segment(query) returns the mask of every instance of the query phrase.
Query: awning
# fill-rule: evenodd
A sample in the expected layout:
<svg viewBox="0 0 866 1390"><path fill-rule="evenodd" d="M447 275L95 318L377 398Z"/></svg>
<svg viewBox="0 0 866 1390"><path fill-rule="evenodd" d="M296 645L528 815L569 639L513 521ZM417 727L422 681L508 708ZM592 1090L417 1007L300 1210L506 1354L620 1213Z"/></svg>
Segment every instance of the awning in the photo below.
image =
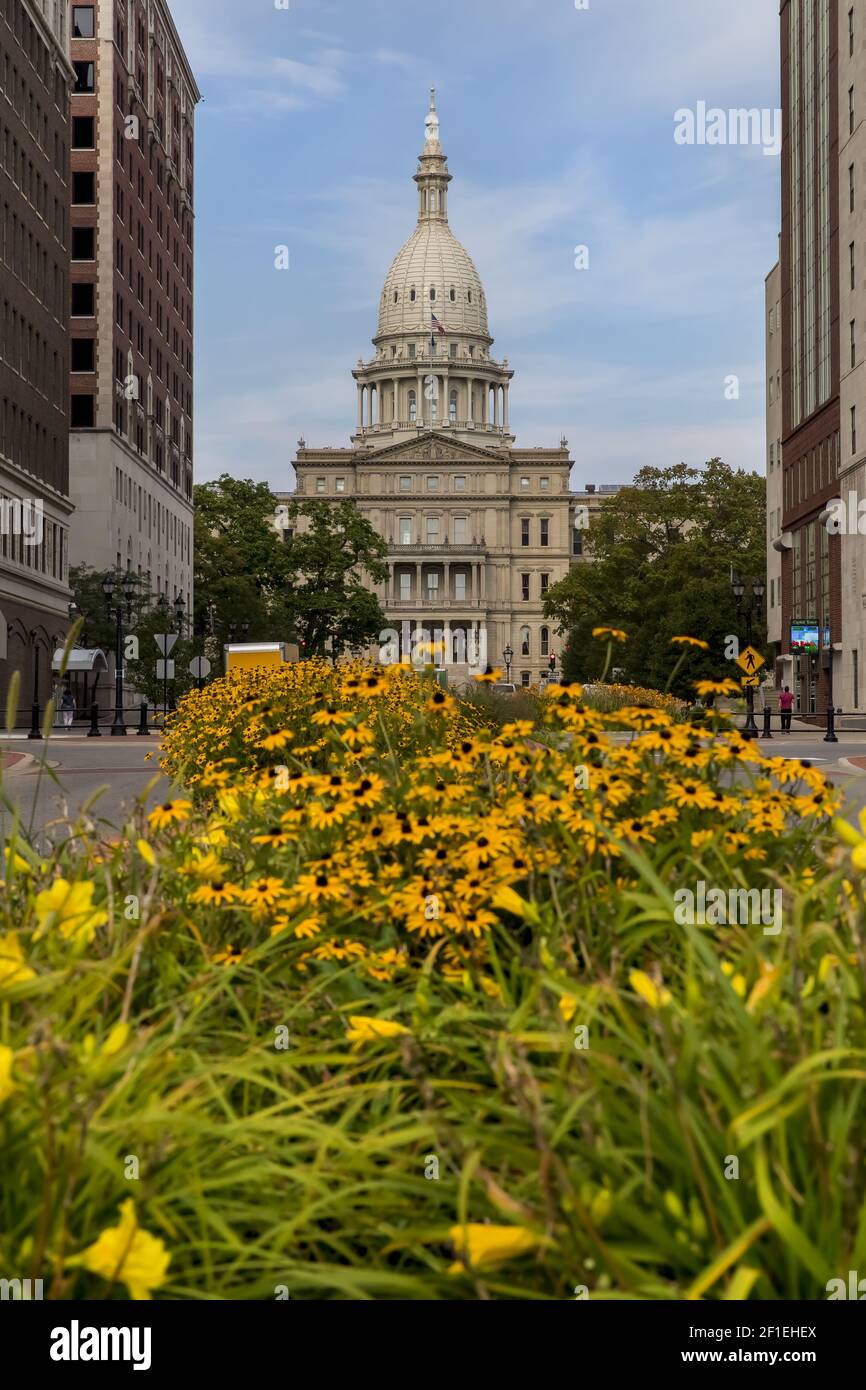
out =
<svg viewBox="0 0 866 1390"><path fill-rule="evenodd" d="M74 672L90 672L109 669L105 653L100 649L83 649L75 648L69 653L66 668L67 673ZM64 649L57 649L54 654L52 668L55 672L60 670L63 662Z"/></svg>

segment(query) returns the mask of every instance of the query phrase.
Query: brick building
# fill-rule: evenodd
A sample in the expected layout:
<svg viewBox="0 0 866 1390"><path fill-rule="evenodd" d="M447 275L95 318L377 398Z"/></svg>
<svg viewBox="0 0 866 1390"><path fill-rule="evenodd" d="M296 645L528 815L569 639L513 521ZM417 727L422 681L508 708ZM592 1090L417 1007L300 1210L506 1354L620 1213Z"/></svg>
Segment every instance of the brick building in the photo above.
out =
<svg viewBox="0 0 866 1390"><path fill-rule="evenodd" d="M52 690L51 655L68 630L68 544L70 515L68 453L69 141L69 92L72 79L65 5L49 0L0 0L0 708L4 708L10 678L17 669L22 679L19 708L30 703L36 677L40 702Z"/></svg>
<svg viewBox="0 0 866 1390"><path fill-rule="evenodd" d="M200 93L164 0L99 0L71 7L71 54L73 66L71 185L71 493L75 505L70 546L71 562L135 572L149 583L154 594L182 595L191 615L193 520L193 226L194 114Z"/></svg>

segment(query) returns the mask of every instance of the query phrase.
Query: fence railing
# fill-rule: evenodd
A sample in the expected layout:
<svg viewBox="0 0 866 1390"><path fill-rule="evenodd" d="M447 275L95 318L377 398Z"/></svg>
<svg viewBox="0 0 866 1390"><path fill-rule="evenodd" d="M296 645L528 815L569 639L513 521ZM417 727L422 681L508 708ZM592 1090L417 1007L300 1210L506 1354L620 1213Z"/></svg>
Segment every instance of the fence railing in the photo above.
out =
<svg viewBox="0 0 866 1390"><path fill-rule="evenodd" d="M170 703L168 709L150 706L146 700L118 711L114 706L101 706L97 703L92 703L87 711L65 711L56 706L49 737L71 733L95 738L103 736L103 730L107 729L110 736L125 736L131 733L140 736L148 736L152 733L151 724L161 725L175 707ZM13 729L29 729L27 739L40 742L44 736L44 719L46 708L37 703L19 712Z"/></svg>

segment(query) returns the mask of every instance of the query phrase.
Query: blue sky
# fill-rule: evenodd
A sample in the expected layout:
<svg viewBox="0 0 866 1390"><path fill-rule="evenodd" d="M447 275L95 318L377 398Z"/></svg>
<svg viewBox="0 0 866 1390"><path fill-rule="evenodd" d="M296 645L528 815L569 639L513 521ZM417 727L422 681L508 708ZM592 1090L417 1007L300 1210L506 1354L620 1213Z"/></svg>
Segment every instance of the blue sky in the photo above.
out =
<svg viewBox="0 0 866 1390"><path fill-rule="evenodd" d="M389 264L416 224L415 172L430 85L437 86L443 143L452 175L449 222L477 265L486 288L495 353L514 367L511 419L520 446L550 445L567 436L575 463L574 484L630 481L638 467L722 457L735 466L764 471L763 282L777 255L780 160L753 146L682 146L674 142L674 111L705 101L710 107L778 107L778 4L770 0L593 0L585 11L566 0L291 0L287 10L268 0L171 0L172 11L205 99L197 114L196 429L197 477L201 482L227 472L292 487L291 459L300 435L313 445L346 445L357 411L351 365L370 354L381 287ZM274 269L274 247L289 246L291 270ZM574 247L590 247L590 269L574 270ZM740 379L740 399L725 399L725 379L735 373Z"/></svg>

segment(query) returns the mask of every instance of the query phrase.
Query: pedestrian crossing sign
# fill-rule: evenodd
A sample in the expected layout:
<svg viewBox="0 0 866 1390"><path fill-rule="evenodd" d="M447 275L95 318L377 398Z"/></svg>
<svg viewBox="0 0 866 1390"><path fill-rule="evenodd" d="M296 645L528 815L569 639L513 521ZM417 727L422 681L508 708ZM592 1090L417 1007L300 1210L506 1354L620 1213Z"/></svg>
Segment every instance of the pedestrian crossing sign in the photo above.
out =
<svg viewBox="0 0 866 1390"><path fill-rule="evenodd" d="M758 688L760 684L759 676L745 676L741 678L741 683L744 688Z"/></svg>
<svg viewBox="0 0 866 1390"><path fill-rule="evenodd" d="M761 667L765 665L765 658L751 646L747 646L741 653L737 659L737 663L747 676L754 675Z"/></svg>

